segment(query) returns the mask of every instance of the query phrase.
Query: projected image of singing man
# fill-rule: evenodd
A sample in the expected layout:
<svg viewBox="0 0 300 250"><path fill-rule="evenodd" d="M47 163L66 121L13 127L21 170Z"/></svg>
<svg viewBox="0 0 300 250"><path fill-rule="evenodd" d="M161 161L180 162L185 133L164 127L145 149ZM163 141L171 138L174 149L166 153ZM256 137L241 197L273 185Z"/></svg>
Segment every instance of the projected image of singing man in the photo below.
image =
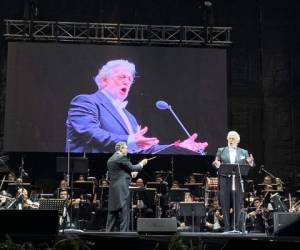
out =
<svg viewBox="0 0 300 250"><path fill-rule="evenodd" d="M241 189L241 185L239 175L240 174L236 173L235 184L235 204L233 204L232 189L232 177L230 174L226 175L220 174L218 176L218 192L220 203L224 217L224 231L228 231L232 229L233 219L232 212L236 213L235 214L235 221L236 229L239 229L241 227L240 222L241 215L240 214L241 209L243 206L243 197ZM252 154L249 155L248 151L237 146L239 145L240 139L240 135L235 131L229 131L227 135L227 146L225 147L218 148L215 159L212 164L215 168L219 169L222 164L232 164L249 165L249 167L254 167L254 159ZM232 210L235 208L235 211Z"/></svg>
<svg viewBox="0 0 300 250"><path fill-rule="evenodd" d="M126 100L130 90L133 85L136 72L134 63L125 60L120 59L109 61L99 69L98 73L94 79L98 87L98 91L92 94L84 94L76 96L71 102L66 123L67 134L66 137L66 151L77 152L85 152L94 153L113 152L116 143L120 141L126 141L128 146L129 153L141 153L150 154L155 153L168 147L170 145L165 145L159 144L159 139L155 137L147 137L146 134L148 130L147 126L141 127L134 116L126 108L128 101ZM208 146L207 142L197 142L196 140L198 135L195 133L183 141L174 143L177 147L187 149L196 152L203 151Z"/></svg>

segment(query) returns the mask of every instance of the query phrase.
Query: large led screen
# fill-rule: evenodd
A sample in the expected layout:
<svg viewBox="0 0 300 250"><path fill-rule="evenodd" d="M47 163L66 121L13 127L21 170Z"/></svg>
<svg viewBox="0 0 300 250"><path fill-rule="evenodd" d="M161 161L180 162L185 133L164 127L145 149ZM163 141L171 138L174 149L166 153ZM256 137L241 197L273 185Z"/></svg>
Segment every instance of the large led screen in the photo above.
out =
<svg viewBox="0 0 300 250"><path fill-rule="evenodd" d="M227 127L226 49L202 48L166 47L74 44L50 43L10 42L8 48L7 83L4 145L7 152L75 152L98 153L113 152L116 141L128 141L131 153L170 154L215 154L217 148L225 143ZM101 87L95 83L95 79L103 65L110 61L119 59L127 60L134 65L136 71L133 83L125 88L128 103L126 107L117 106L111 93L111 88ZM109 69L108 83L114 78L110 76L116 73L113 69ZM150 143L145 145L143 139Z"/></svg>

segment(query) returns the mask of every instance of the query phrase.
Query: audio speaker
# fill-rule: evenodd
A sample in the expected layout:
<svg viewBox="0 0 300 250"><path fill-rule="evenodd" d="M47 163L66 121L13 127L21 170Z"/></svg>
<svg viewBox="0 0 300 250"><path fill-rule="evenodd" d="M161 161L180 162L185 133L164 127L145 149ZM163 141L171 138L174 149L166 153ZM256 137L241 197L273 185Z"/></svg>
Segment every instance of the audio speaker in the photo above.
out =
<svg viewBox="0 0 300 250"><path fill-rule="evenodd" d="M167 234L174 234L177 230L177 220L174 216L173 218L138 218L137 223L137 229L138 233L143 234L149 233L154 234L158 234L162 233Z"/></svg>
<svg viewBox="0 0 300 250"><path fill-rule="evenodd" d="M0 222L1 220L0 234L3 235L54 235L58 233L59 216L57 210L46 210L30 209L28 210L0 210Z"/></svg>
<svg viewBox="0 0 300 250"><path fill-rule="evenodd" d="M274 235L287 236L300 236L300 214L295 213L279 212L274 212L273 216L274 222Z"/></svg>

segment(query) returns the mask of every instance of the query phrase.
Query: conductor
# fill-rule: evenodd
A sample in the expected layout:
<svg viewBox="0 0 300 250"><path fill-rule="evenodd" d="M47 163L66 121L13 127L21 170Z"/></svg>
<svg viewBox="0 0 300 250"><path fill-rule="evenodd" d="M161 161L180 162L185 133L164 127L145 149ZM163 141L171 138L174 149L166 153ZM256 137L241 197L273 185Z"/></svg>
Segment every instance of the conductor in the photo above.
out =
<svg viewBox="0 0 300 250"><path fill-rule="evenodd" d="M131 181L131 176L136 176L138 171L141 171L148 161L147 159L144 159L135 165L132 164L127 156L128 150L126 142L121 141L115 144L115 153L108 159L107 164L110 182L109 190L108 203L108 214L106 228L107 231L120 231L124 232L129 231L129 225L130 203L130 196L129 185Z"/></svg>

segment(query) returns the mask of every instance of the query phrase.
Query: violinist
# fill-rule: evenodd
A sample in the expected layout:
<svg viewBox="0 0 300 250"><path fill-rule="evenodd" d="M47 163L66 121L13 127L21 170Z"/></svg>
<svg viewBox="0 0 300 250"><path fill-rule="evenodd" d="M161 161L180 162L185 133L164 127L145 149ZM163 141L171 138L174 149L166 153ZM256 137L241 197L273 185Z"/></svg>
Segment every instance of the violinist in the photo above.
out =
<svg viewBox="0 0 300 250"><path fill-rule="evenodd" d="M268 229L268 217L269 213L267 209L263 207L263 203L259 198L255 198L253 202L253 207L249 208L251 209L249 213L248 211L247 218L248 232L263 233Z"/></svg>
<svg viewBox="0 0 300 250"><path fill-rule="evenodd" d="M39 203L35 202L33 202L29 199L28 194L28 190L26 188L22 187L18 188L16 196L17 197L16 199L20 201L17 204L17 209L38 209L39 207Z"/></svg>

